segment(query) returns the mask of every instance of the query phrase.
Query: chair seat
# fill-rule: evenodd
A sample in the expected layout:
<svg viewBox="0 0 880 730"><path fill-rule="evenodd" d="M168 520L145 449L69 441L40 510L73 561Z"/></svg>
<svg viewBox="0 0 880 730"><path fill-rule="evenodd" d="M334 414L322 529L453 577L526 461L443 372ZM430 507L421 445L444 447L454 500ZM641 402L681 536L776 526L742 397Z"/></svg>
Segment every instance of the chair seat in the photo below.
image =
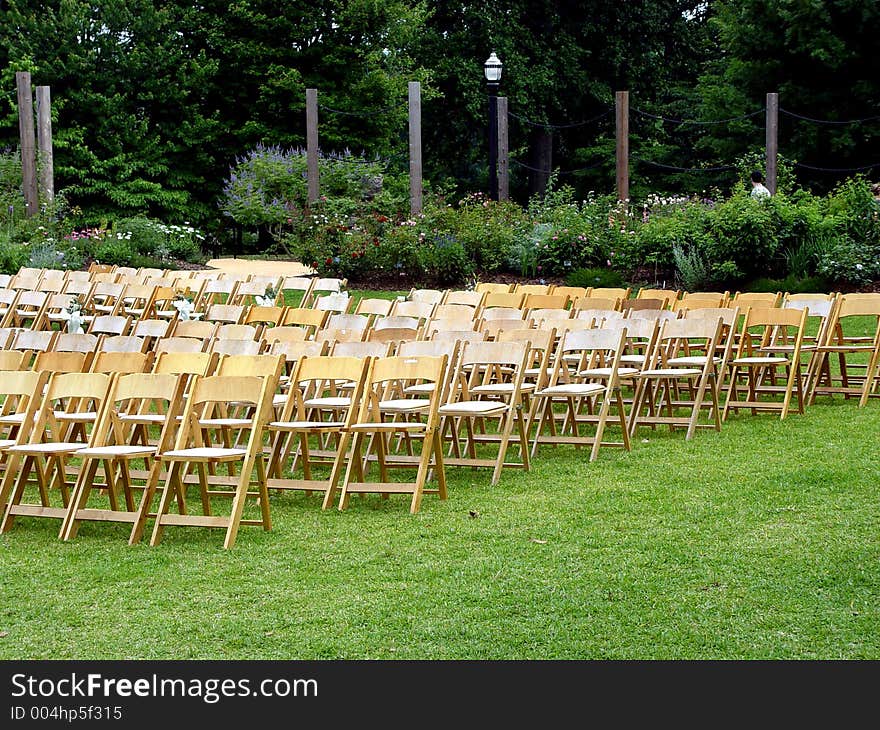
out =
<svg viewBox="0 0 880 730"><path fill-rule="evenodd" d="M159 414L120 414L119 419L121 421L133 423L152 424L164 424L167 419L167 415Z"/></svg>
<svg viewBox="0 0 880 730"><path fill-rule="evenodd" d="M276 430L314 430L327 429L338 430L345 427L345 423L337 421L320 422L316 421L273 421L268 424L268 428Z"/></svg>
<svg viewBox="0 0 880 730"><path fill-rule="evenodd" d="M464 415L500 413L508 410L508 404L495 401L484 401L477 400L473 401L464 401L442 405L439 409L439 412L444 415Z"/></svg>
<svg viewBox="0 0 880 730"><path fill-rule="evenodd" d="M684 377L699 376L702 371L694 368L659 368L655 369L644 370L639 373L639 377L674 377L672 378Z"/></svg>
<svg viewBox="0 0 880 730"><path fill-rule="evenodd" d="M404 392L410 394L425 394L432 393L435 388L435 383L428 382L428 383L415 384L404 388Z"/></svg>
<svg viewBox="0 0 880 730"><path fill-rule="evenodd" d="M15 444L15 440L11 439L2 439L4 440L0 440L0 449L4 449L9 447Z"/></svg>
<svg viewBox="0 0 880 730"><path fill-rule="evenodd" d="M737 358L733 360L731 364L736 365L776 365L789 364L788 358L767 356L754 356L752 357Z"/></svg>
<svg viewBox="0 0 880 730"><path fill-rule="evenodd" d="M314 398L304 401L304 406L309 407L338 408L344 408L349 406L350 402L350 398L346 397L320 397L318 398Z"/></svg>
<svg viewBox="0 0 880 730"><path fill-rule="evenodd" d="M82 442L53 442L49 443L34 443L11 446L7 451L28 454L42 454L73 453L83 448L87 445Z"/></svg>
<svg viewBox="0 0 880 730"><path fill-rule="evenodd" d="M683 357L671 358L667 360L667 364L675 366L700 365L706 364L706 356L687 356ZM713 362L719 365L722 361L722 359L717 357L713 357Z"/></svg>
<svg viewBox="0 0 880 730"><path fill-rule="evenodd" d="M565 396L591 395L605 391L605 386L595 383L570 383L568 384L559 384L545 388L538 392L537 395L542 396L552 396L556 395Z"/></svg>
<svg viewBox="0 0 880 730"><path fill-rule="evenodd" d="M81 412L75 412L55 411L54 413L56 420L64 422L89 422L94 421L97 417L97 413L89 411Z"/></svg>
<svg viewBox="0 0 880 730"><path fill-rule="evenodd" d="M24 422L24 413L13 413L0 417L0 424L20 424Z"/></svg>
<svg viewBox="0 0 880 730"><path fill-rule="evenodd" d="M154 447L139 445L110 445L112 446L95 447L78 450L75 455L85 457L131 457L144 456L154 454L156 450Z"/></svg>
<svg viewBox="0 0 880 730"><path fill-rule="evenodd" d="M620 359L621 363L625 363L641 365L645 363L646 359L646 356L642 354L628 354L626 355L622 355Z"/></svg>
<svg viewBox="0 0 880 730"><path fill-rule="evenodd" d="M418 412L430 406L430 400L426 399L391 399L379 401L379 410L385 412L397 412L401 413L410 412Z"/></svg>
<svg viewBox="0 0 880 730"><path fill-rule="evenodd" d="M195 447L186 449L168 451L161 454L161 458L165 460L192 461L228 461L241 459L247 453L246 449L211 447Z"/></svg>
<svg viewBox="0 0 880 730"><path fill-rule="evenodd" d="M581 377L607 377L611 375L612 368L596 368L584 370L578 373ZM640 371L636 368L626 368L620 367L618 370L618 376L627 376L636 374Z"/></svg>
<svg viewBox="0 0 880 730"><path fill-rule="evenodd" d="M235 427L242 428L252 424L252 419L226 418L212 418L210 419L201 419L199 422L200 426L207 427Z"/></svg>

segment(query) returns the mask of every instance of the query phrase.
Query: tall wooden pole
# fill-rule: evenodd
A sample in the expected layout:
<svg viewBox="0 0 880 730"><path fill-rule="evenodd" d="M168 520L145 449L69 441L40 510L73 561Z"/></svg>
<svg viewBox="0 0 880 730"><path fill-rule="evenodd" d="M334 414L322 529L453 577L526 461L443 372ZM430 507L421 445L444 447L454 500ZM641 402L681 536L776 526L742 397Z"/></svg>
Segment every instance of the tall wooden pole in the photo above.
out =
<svg viewBox="0 0 880 730"><path fill-rule="evenodd" d="M498 97L498 200L505 201L509 199L509 152L508 129L508 101L507 97Z"/></svg>
<svg viewBox="0 0 880 730"><path fill-rule="evenodd" d="M625 200L629 198L629 109L628 91L619 91L615 93L616 115L616 180L617 196L619 200Z"/></svg>
<svg viewBox="0 0 880 730"><path fill-rule="evenodd" d="M40 180L40 190L46 203L52 203L54 199L54 172L51 115L51 99L49 86L36 86L37 115L37 133L40 164L39 176Z"/></svg>
<svg viewBox="0 0 880 730"><path fill-rule="evenodd" d="M767 93L766 98L766 140L765 144L766 158L766 186L772 195L777 192L777 168L778 146L778 114L779 108L778 93Z"/></svg>
<svg viewBox="0 0 880 730"><path fill-rule="evenodd" d="M319 197L318 137L318 116L317 89L306 89L306 113L307 169L307 200L309 204L315 202Z"/></svg>
<svg viewBox="0 0 880 730"><path fill-rule="evenodd" d="M496 82L488 82L489 98L489 197L493 200L498 200L499 198L497 167L498 153L498 101L497 92L499 84Z"/></svg>
<svg viewBox="0 0 880 730"><path fill-rule="evenodd" d="M36 175L36 161L33 104L30 72L16 72L17 98L18 105L23 188L27 215L31 216L37 213L39 209L39 204Z"/></svg>
<svg viewBox="0 0 880 730"><path fill-rule="evenodd" d="M420 82L408 82L409 133L409 165L410 187L410 210L412 217L422 212L422 157L421 134L421 105Z"/></svg>

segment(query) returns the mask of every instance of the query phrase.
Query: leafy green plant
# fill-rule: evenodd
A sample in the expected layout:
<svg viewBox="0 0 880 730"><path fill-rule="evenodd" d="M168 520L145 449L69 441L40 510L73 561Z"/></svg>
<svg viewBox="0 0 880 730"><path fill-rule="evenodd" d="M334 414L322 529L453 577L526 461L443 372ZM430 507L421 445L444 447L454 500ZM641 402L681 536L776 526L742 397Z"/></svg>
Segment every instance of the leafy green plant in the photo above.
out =
<svg viewBox="0 0 880 730"><path fill-rule="evenodd" d="M678 277L684 289L691 291L697 291L708 287L713 280L711 264L705 259L697 248L674 244L672 250Z"/></svg>
<svg viewBox="0 0 880 730"><path fill-rule="evenodd" d="M624 285L624 279L620 271L609 268L581 268L570 273L566 278L566 284L570 286L587 287L619 287Z"/></svg>

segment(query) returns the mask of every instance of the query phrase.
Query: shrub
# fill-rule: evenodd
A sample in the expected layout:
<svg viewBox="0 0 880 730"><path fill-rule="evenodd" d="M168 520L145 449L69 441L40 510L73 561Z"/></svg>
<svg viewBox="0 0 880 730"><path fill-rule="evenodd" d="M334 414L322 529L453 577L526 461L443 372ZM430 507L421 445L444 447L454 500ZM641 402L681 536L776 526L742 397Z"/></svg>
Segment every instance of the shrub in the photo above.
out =
<svg viewBox="0 0 880 730"><path fill-rule="evenodd" d="M712 269L712 277L719 281L741 279L761 273L782 271L782 261L776 256L779 252L779 240L774 234L772 206L765 200L753 200L744 192L737 192L730 198L716 205L709 218L710 234L705 240L704 259Z"/></svg>
<svg viewBox="0 0 880 730"><path fill-rule="evenodd" d="M672 251L678 277L684 290L697 291L708 288L713 281L712 266L710 262L706 260L700 250L696 247L687 247L683 245L675 244Z"/></svg>
<svg viewBox="0 0 880 730"><path fill-rule="evenodd" d="M423 242L417 249L419 261L427 281L442 287L454 286L463 284L474 272L473 266L463 245L450 234L446 234Z"/></svg>
<svg viewBox="0 0 880 730"><path fill-rule="evenodd" d="M620 271L610 268L581 268L570 273L566 278L566 284L569 286L588 287L620 287L625 285L623 276Z"/></svg>

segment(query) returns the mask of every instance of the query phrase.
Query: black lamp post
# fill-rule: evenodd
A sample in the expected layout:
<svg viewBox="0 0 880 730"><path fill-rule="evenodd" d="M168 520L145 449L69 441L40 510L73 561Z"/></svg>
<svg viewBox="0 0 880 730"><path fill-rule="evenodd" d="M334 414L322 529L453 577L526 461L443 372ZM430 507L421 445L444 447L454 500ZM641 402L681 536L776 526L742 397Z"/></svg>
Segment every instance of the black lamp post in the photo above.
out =
<svg viewBox="0 0 880 730"><path fill-rule="evenodd" d="M491 199L498 200L499 196L497 170L498 127L497 94L502 72L502 63L493 51L484 64L484 73L487 83L489 98L489 194Z"/></svg>

